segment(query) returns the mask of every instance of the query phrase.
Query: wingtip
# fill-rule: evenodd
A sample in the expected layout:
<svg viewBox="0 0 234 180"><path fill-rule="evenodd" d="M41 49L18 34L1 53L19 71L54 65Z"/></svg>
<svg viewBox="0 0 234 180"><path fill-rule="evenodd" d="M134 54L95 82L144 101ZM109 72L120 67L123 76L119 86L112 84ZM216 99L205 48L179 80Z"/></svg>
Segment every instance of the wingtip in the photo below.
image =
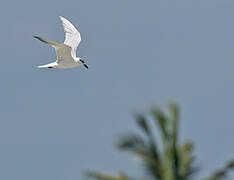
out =
<svg viewBox="0 0 234 180"><path fill-rule="evenodd" d="M60 20L65 19L63 16L59 16L59 18L62 19Z"/></svg>
<svg viewBox="0 0 234 180"><path fill-rule="evenodd" d="M38 36L33 35L33 38L35 38L39 40L42 39Z"/></svg>

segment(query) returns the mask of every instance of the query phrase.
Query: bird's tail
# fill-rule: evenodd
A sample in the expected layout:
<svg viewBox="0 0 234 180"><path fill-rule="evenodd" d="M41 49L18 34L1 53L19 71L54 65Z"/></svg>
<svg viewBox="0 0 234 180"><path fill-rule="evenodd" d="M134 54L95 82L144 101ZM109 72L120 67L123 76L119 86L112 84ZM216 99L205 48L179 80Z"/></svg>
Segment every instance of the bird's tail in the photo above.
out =
<svg viewBox="0 0 234 180"><path fill-rule="evenodd" d="M44 65L36 66L39 68L56 68L57 64L58 63L55 62L51 63Z"/></svg>

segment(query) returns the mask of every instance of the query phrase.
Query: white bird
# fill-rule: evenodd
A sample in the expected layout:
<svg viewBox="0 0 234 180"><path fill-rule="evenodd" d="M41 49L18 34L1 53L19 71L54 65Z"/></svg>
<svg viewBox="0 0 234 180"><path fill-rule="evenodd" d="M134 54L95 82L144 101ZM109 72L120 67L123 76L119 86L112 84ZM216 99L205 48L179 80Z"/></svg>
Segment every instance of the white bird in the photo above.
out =
<svg viewBox="0 0 234 180"><path fill-rule="evenodd" d="M73 24L63 17L59 16L62 22L63 27L65 34L65 39L64 43L60 43L42 38L38 36L32 36L35 38L41 41L50 45L55 48L57 59L56 61L45 65L38 66L38 68L71 68L79 66L83 66L88 69L88 67L85 63L80 57L76 57L76 50L81 41L81 39L80 32L76 29Z"/></svg>

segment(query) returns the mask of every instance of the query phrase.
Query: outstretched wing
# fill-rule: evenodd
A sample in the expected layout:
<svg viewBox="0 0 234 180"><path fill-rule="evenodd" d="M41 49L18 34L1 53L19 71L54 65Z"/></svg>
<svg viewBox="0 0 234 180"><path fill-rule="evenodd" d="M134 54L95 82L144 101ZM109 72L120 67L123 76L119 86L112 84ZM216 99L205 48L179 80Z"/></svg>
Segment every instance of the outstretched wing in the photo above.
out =
<svg viewBox="0 0 234 180"><path fill-rule="evenodd" d="M62 44L55 41L45 39L41 37L37 36L32 36L35 38L41 41L50 45L56 49L57 48L61 46Z"/></svg>
<svg viewBox="0 0 234 180"><path fill-rule="evenodd" d="M81 37L79 32L74 26L73 24L63 17L59 16L62 22L63 27L65 34L65 39L64 44L65 44L71 47L71 51L72 57L76 58L76 50L78 46L81 41Z"/></svg>
<svg viewBox="0 0 234 180"><path fill-rule="evenodd" d="M71 55L71 49L73 49L69 46L62 43L60 43L50 40L45 39L38 36L32 36L35 38L41 41L50 45L55 48L57 57L57 62L59 63L61 61L74 61Z"/></svg>

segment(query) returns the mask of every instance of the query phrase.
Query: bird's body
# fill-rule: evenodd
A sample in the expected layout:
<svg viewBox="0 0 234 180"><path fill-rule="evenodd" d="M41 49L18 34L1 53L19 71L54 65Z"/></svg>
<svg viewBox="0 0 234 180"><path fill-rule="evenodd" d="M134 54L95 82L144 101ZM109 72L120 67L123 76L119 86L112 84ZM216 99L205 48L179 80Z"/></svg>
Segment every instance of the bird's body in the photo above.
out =
<svg viewBox="0 0 234 180"><path fill-rule="evenodd" d="M78 46L81 41L81 37L80 34L76 28L66 19L60 16L61 22L62 20L63 27L65 34L65 39L64 43L60 43L42 38L38 36L33 36L37 39L54 47L56 51L57 59L56 61L45 65L38 66L38 68L71 68L79 66L83 66L87 68L89 68L88 67L81 58L77 57L76 56L76 50Z"/></svg>
<svg viewBox="0 0 234 180"><path fill-rule="evenodd" d="M38 68L58 68L62 69L73 68L79 66L83 66L83 64L80 64L75 62L69 63L64 62L66 63L64 63L60 62L62 63L53 62L48 64L38 66Z"/></svg>

